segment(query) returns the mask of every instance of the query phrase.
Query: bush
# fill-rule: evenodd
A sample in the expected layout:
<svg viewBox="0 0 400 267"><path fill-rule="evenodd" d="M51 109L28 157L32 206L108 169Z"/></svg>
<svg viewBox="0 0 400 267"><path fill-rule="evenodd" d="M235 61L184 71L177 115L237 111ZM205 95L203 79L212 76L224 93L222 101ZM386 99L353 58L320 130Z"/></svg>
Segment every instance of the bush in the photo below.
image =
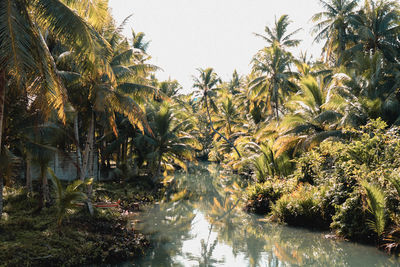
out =
<svg viewBox="0 0 400 267"><path fill-rule="evenodd" d="M310 185L304 185L300 184L295 191L283 195L272 207L272 212L275 218L290 225L297 226L304 226L314 228L327 228L329 225L329 218L326 218L323 208L323 200L325 196L325 188L323 187L319 189Z"/></svg>
<svg viewBox="0 0 400 267"><path fill-rule="evenodd" d="M371 230L367 223L368 217L364 204L362 200L362 194L359 190L355 190L350 196L342 205L338 205L336 213L333 217L333 221L330 227L335 230L337 234L345 238L356 241L361 241L365 242L376 239L376 234Z"/></svg>
<svg viewBox="0 0 400 267"><path fill-rule="evenodd" d="M246 191L246 197L247 201L246 203L245 210L258 214L268 214L271 210L271 205L277 201L285 192L289 192L293 188L290 184L292 183L285 181L277 180L273 181L269 180L263 183L257 183L249 187Z"/></svg>

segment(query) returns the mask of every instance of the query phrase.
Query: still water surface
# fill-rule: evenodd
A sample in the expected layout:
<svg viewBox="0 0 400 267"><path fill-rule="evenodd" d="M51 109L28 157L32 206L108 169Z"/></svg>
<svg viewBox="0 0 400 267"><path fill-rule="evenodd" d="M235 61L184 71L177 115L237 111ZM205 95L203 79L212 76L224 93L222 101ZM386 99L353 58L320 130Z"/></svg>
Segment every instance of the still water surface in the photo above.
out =
<svg viewBox="0 0 400 267"><path fill-rule="evenodd" d="M157 204L145 211L141 223L136 223L134 227L150 235L153 246L146 256L131 263L122 264L122 266L152 266L156 267L171 266L229 266L233 267L248 266L374 266L400 266L400 259L389 256L373 247L329 239L325 238L326 233L317 232L265 222L262 217L246 213L241 210L240 195L242 191L235 181L237 177L224 171L216 165L210 164L201 164L186 173L177 174L174 178L181 192L169 195L173 201ZM190 195L190 199L180 197Z"/></svg>

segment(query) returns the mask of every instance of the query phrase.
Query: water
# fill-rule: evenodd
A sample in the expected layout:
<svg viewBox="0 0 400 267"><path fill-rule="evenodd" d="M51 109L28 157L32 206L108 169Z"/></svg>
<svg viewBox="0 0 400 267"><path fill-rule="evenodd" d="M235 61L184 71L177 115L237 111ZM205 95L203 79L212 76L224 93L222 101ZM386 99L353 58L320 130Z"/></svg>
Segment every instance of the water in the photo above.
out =
<svg viewBox="0 0 400 267"><path fill-rule="evenodd" d="M250 266L400 266L400 259L389 256L373 247L324 238L327 233L316 232L265 222L262 217L246 213L240 210L240 188L235 182L237 177L225 173L216 165L201 164L188 174L177 174L175 179L182 191L169 197L176 201L157 204L145 212L141 221L133 226L150 235L154 245L146 256L131 263L126 263L121 266L153 266L157 267L170 266L229 266L233 267Z"/></svg>

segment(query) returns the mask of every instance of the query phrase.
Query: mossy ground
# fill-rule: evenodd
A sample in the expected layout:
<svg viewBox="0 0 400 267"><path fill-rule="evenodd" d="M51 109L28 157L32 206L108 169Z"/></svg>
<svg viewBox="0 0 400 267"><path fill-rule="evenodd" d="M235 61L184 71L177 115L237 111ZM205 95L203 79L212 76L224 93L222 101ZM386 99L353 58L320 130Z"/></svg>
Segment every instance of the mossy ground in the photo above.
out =
<svg viewBox="0 0 400 267"><path fill-rule="evenodd" d="M0 222L0 266L78 266L97 263L118 263L142 255L149 244L145 236L131 229L123 213L135 209L140 205L151 202L155 199L156 192L147 190L146 186L142 186L112 182L96 184L94 196L95 201L107 201L114 202L120 200L120 208L96 209L94 216L90 216L84 207L78 208L69 214L61 226L57 226L56 209L55 205L51 205L38 212L36 207L38 201L35 195L29 199L23 190L7 191L5 198L5 214Z"/></svg>

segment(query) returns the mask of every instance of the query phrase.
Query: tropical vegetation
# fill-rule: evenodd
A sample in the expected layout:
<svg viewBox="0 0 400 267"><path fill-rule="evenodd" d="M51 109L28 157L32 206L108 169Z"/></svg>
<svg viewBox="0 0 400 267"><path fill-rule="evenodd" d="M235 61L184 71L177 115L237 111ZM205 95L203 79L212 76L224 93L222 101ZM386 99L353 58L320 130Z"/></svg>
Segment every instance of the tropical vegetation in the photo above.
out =
<svg viewBox="0 0 400 267"><path fill-rule="evenodd" d="M244 74L233 73L231 80L223 81L212 67L194 70L192 94L183 94L177 80L159 81L156 77L158 66L152 65L144 33L132 30L132 36L123 36L122 31L129 18L119 25L113 20L106 0L77 1L55 0L15 1L0 1L0 232L9 232L0 238L1 258L15 265L57 264L68 258L61 250L54 249L49 253L40 249L40 256L30 255L21 261L12 259L13 251L21 249L34 254L35 249L20 247L27 238L48 230L47 240L53 247L66 246L73 247L86 233L72 231L75 226L86 228L91 243L81 248L83 252L97 252L78 263L71 259L68 264L85 264L131 257L141 249L116 244L105 257L110 240L100 249L96 250L96 234L113 232L120 242L132 232L122 226L126 218L120 214L137 208L136 202L150 202L171 195L167 189L180 183L172 177L175 170L188 171L189 162L203 160L215 162L241 176L240 190L246 192L244 210L266 215L269 220L297 226L332 230L338 236L351 240L373 243L392 252L399 252L400 212L400 161L400 5L395 1L320 0L323 10L312 17L315 42L323 42L321 57L315 61L304 54L297 56L292 51L302 41L295 38L298 31L288 32L288 27L293 23L286 14L265 27L265 33L255 35L266 41L251 59L251 73ZM63 182L57 176L57 157L72 163L75 171ZM117 211L95 208L97 202L117 202L121 209ZM175 199L197 193L185 191L174 195ZM148 245L141 235L131 236L129 245L135 246L133 239L138 238ZM68 235L69 244L60 242L62 234ZM87 226L99 222L105 227ZM29 242L33 247L41 244Z"/></svg>

